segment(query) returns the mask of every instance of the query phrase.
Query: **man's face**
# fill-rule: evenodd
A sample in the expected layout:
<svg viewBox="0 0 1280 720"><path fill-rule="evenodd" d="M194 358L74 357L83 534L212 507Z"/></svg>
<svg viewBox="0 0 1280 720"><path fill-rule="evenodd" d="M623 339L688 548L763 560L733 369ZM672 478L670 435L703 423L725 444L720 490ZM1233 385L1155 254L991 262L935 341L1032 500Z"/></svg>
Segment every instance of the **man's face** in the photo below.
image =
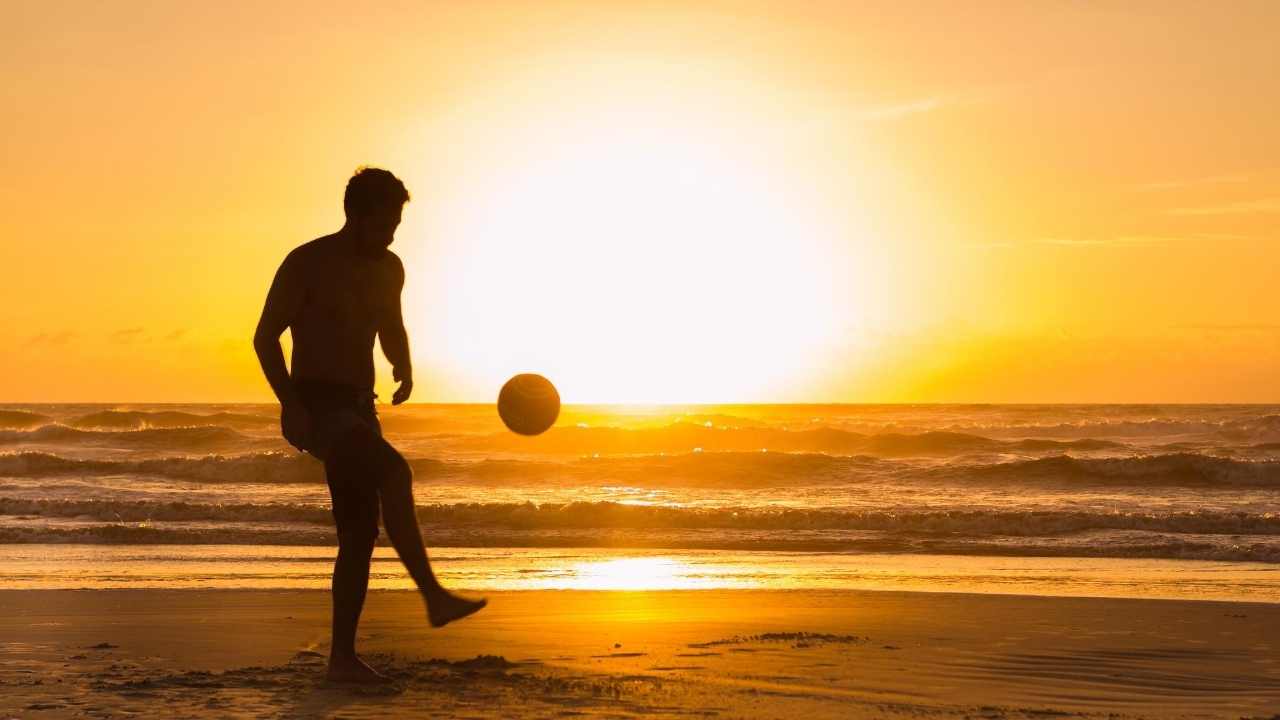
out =
<svg viewBox="0 0 1280 720"><path fill-rule="evenodd" d="M359 223L361 244L369 251L383 250L390 246L394 240L394 234L401 221L402 211L402 205L379 208L361 219Z"/></svg>

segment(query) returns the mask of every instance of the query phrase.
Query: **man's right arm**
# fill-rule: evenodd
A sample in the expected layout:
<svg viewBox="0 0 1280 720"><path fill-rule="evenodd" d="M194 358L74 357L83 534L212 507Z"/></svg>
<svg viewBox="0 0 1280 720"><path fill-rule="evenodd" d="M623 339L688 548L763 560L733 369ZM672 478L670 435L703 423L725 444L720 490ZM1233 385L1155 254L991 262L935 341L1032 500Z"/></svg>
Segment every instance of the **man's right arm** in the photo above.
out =
<svg viewBox="0 0 1280 720"><path fill-rule="evenodd" d="M291 409L298 405L298 399L286 365L279 339L284 330L291 326L303 302L304 289L296 258L291 255L282 263L273 280L254 337L254 347L265 376L284 409Z"/></svg>

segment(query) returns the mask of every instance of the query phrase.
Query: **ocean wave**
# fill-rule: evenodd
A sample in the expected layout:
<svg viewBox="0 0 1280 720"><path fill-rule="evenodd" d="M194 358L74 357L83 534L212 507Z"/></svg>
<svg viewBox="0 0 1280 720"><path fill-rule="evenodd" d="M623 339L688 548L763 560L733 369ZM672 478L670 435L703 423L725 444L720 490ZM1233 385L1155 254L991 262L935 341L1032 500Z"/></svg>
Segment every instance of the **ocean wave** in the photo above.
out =
<svg viewBox="0 0 1280 720"><path fill-rule="evenodd" d="M588 457L565 461L498 459L452 463L431 458L409 458L409 462L419 482L494 485L533 485L618 484L655 488L671 487L740 489L817 487L886 482L903 485L969 484L991 486L1042 484L1082 487L1093 485L1143 487L1280 487L1280 460L1230 458L1189 453L1096 458L1061 455L1030 459L1004 459L982 463L919 464L878 457L776 452L701 452L666 455ZM40 452L0 453L0 477L143 475L214 484L324 483L323 464L309 456L283 452L267 452L225 456L171 457L137 460L81 460Z"/></svg>
<svg viewBox="0 0 1280 720"><path fill-rule="evenodd" d="M1053 438L1064 439L1109 438L1121 440L1152 440L1164 437L1180 437L1197 436L1201 438L1249 443L1280 441L1280 414L1268 414L1256 417L1213 420L1197 419L1154 418L1142 420L1128 419L1095 419L1045 424L1035 423L998 425L961 423L950 425L947 430L1003 438Z"/></svg>
<svg viewBox="0 0 1280 720"><path fill-rule="evenodd" d="M209 483L324 483L322 464L312 458L300 455L271 452L233 456L173 457L138 460L89 460L71 459L40 452L0 453L0 476L20 477L134 475L156 476Z"/></svg>
<svg viewBox="0 0 1280 720"><path fill-rule="evenodd" d="M1134 530L1181 534L1280 535L1280 513L1260 513L1207 511L1163 513L987 509L965 510L915 510L851 511L811 509L697 508L627 504L603 501L562 503L487 503L427 504L416 507L419 521L430 528L607 529L730 529L772 531L815 530L876 531L912 534L1037 537L1095 530ZM332 521L327 505L290 503L234 504L105 500L48 500L0 498L0 515L47 518L71 518L121 522L188 521L327 524Z"/></svg>
<svg viewBox="0 0 1280 720"><path fill-rule="evenodd" d="M940 533L795 529L784 532L740 529L630 528L592 529L577 528L531 529L496 526L482 528L428 527L431 547L576 548L625 548L850 553L915 553L961 555L1154 558L1280 563L1280 544L1270 536L1175 535L1159 532L1098 530L1069 535L980 537ZM334 546L337 540L332 528L321 526L203 525L196 523L69 523L41 526L0 526L0 543L69 543L131 545L193 545L200 544ZM379 541L386 545L385 532Z"/></svg>
<svg viewBox="0 0 1280 720"><path fill-rule="evenodd" d="M588 482L592 484L622 482L660 486L708 486L741 487L852 482L880 471L888 472L885 462L874 458L760 452L752 453L688 453L680 455L597 458L586 458L565 462L498 459L469 462L446 462L428 458L408 458L416 479L426 482L476 482L501 485ZM143 475L210 483L324 483L323 464L309 456L279 451L227 456L173 457L138 460L81 460L40 452L0 453L0 477Z"/></svg>
<svg viewBox="0 0 1280 720"><path fill-rule="evenodd" d="M40 444L85 447L106 447L165 451L200 450L216 448L247 447L254 445L254 440L231 428L219 426L208 426L95 431L75 428L60 424L49 424L30 430L0 430L0 445Z"/></svg>
<svg viewBox="0 0 1280 720"><path fill-rule="evenodd" d="M1081 458L1064 455L979 466L959 466L939 468L928 472L934 476L982 481L1001 480L1028 482L1033 481L1060 481L1126 485L1262 487L1280 487L1280 460L1248 460L1187 453L1172 454L1114 458Z"/></svg>
<svg viewBox="0 0 1280 720"><path fill-rule="evenodd" d="M45 424L53 420L48 416L25 411L13 410L0 410L0 429L25 429Z"/></svg>
<svg viewBox="0 0 1280 720"><path fill-rule="evenodd" d="M0 453L0 477L102 476L113 475L152 476L214 484L268 484L325 483L323 464L310 456L297 453L267 452L225 456L215 454L196 457L170 457L136 460L87 460L67 458L43 452ZM447 465L434 459L416 458L409 461L416 475L424 479L442 476Z"/></svg>
<svg viewBox="0 0 1280 720"><path fill-rule="evenodd" d="M689 452L695 448L709 452L745 452L762 450L888 457L943 456L980 452L1039 451L1093 451L1125 448L1124 444L1100 439L1057 441L1045 439L1006 441L971 434L943 431L866 434L828 427L800 430L753 427L720 427L709 424L675 423L667 426L625 429L614 427L559 427L533 439L505 433L468 438L461 442L474 448L535 454L588 455L598 454L627 455Z"/></svg>
<svg viewBox="0 0 1280 720"><path fill-rule="evenodd" d="M178 428L215 426L236 429L252 429L275 426L278 422L278 417L263 415L221 412L206 414L200 414L177 411L132 411L109 410L91 413L65 421L66 425L80 429L107 429L136 430L158 428Z"/></svg>
<svg viewBox="0 0 1280 720"><path fill-rule="evenodd" d="M327 546L336 544L336 534L331 530L318 527L307 528L174 527L157 526L145 523L115 523L58 527L0 527L0 543L15 544L40 544L49 543L72 544L173 545L222 544L232 545L288 545Z"/></svg>

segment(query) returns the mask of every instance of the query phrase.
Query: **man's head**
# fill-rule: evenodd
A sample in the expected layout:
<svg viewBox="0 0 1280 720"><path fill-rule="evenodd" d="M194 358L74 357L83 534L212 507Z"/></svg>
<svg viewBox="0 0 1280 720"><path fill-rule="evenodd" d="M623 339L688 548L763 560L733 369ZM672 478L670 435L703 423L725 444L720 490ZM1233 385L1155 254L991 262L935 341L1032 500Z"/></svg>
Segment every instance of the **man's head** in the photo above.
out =
<svg viewBox="0 0 1280 720"><path fill-rule="evenodd" d="M402 206L411 198L404 185L397 177L387 170L362 166L349 180L344 195L344 208L347 220L347 227L351 229L360 246L370 251L386 249L393 241L395 231L401 220Z"/></svg>

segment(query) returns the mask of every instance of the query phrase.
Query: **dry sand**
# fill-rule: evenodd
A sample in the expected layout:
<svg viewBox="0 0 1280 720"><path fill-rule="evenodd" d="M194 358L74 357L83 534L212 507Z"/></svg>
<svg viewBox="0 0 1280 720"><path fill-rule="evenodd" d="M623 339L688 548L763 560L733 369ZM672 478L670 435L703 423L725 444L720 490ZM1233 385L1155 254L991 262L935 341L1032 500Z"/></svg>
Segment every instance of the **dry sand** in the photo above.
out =
<svg viewBox="0 0 1280 720"><path fill-rule="evenodd" d="M325 685L322 674L328 623L328 595L322 591L122 590L114 591L0 591L0 717L476 717L661 716L819 718L896 717L1042 718L1051 715L1147 717L1271 717L1280 712L1280 605L1263 604L851 591L678 591L644 592L531 591L494 594L482 614L442 630L427 628L418 597L406 592L372 592L362 627L362 648L370 662L397 678L394 688L364 689Z"/></svg>

